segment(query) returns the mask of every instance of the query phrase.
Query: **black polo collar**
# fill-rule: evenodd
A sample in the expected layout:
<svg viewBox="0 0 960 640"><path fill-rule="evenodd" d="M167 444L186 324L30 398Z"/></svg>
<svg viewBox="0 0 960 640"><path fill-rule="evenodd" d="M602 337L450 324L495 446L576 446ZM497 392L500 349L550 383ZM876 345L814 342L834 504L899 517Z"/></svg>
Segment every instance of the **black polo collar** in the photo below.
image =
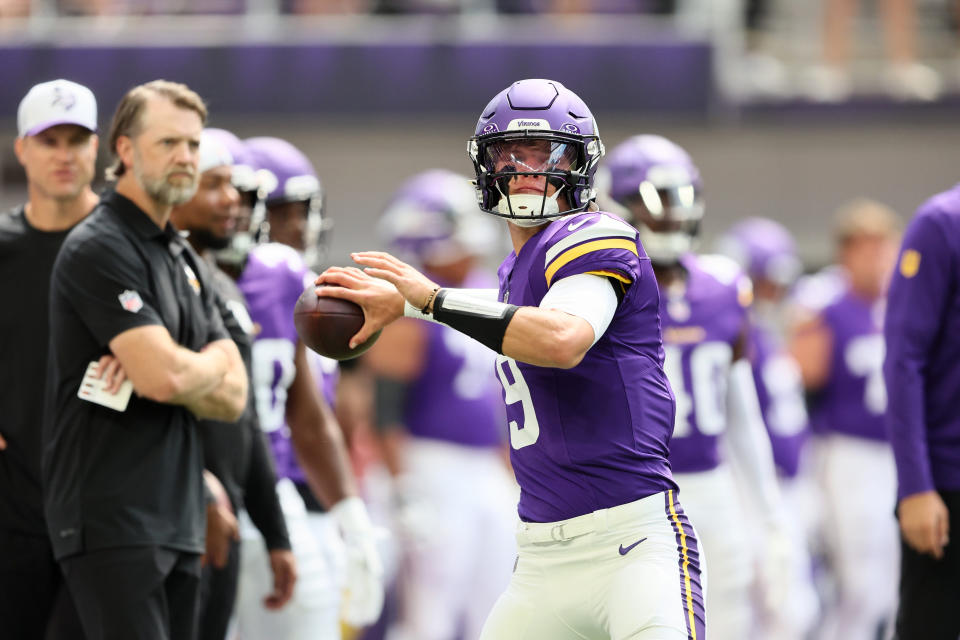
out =
<svg viewBox="0 0 960 640"><path fill-rule="evenodd" d="M117 213L120 220L129 227L142 239L157 239L169 242L179 238L179 235L169 220L164 228L158 227L148 214L138 207L134 202L111 189L104 192L101 197L101 202Z"/></svg>

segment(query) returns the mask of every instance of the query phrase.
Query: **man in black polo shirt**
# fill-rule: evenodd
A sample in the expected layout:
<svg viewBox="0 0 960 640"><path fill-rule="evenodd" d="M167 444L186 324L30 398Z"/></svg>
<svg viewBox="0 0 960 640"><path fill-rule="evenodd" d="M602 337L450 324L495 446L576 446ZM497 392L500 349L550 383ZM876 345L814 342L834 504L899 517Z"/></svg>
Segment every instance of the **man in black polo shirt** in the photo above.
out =
<svg viewBox="0 0 960 640"><path fill-rule="evenodd" d="M109 143L116 160L107 174L117 180L115 191L105 193L96 210L67 236L53 269L50 302L51 340L47 393L50 403L45 428L43 472L48 530L87 635L91 639L191 639L196 635L200 566L205 522L201 448L197 418L237 421L247 404L247 378L241 357L224 326L206 268L168 221L172 206L188 201L196 191L199 138L207 113L202 100L184 85L158 80L132 89L120 102L112 122ZM124 400L130 385L103 385L87 373L88 365L108 354L116 359L97 375L109 378L121 366L136 393Z"/></svg>
<svg viewBox="0 0 960 640"><path fill-rule="evenodd" d="M270 453L254 408L254 395L252 391L238 431L218 421L201 421L205 465L222 483L234 513L239 514L243 507L265 540L268 549L273 591L264 599L269 609L280 609L291 599L296 579L296 566L284 517L275 488L277 480ZM239 349L249 373L251 366L254 327L243 296L233 279L216 265L213 253L230 245L240 210L240 196L232 181L234 157L216 134L205 130L201 135L198 191L190 201L173 209L170 220L178 229L189 232L188 241L210 268L213 285L225 303L224 322ZM200 626L200 640L224 640L236 600L239 571L239 540L211 530L221 507L208 503L207 562L203 574Z"/></svg>
<svg viewBox="0 0 960 640"><path fill-rule="evenodd" d="M91 187L98 145L96 100L89 88L63 79L35 85L20 102L15 152L27 175L29 202L0 215L0 285L5 303L0 318L0 353L4 354L0 375L0 493L0 636L21 639L43 638L49 620L52 637L77 638L79 626L51 548L43 513L40 473L42 423L48 342L48 305L50 273L58 251L69 230L91 211L98 200Z"/></svg>

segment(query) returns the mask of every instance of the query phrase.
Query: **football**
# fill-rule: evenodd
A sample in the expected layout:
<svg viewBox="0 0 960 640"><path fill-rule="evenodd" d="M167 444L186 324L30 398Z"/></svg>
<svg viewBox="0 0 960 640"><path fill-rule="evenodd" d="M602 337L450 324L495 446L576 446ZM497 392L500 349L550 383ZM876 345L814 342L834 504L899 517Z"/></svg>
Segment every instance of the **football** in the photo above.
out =
<svg viewBox="0 0 960 640"><path fill-rule="evenodd" d="M379 331L366 341L353 349L349 349L349 341L360 329L364 322L364 315L361 307L350 301L329 297L316 296L316 285L311 284L303 291L294 308L294 322L298 335L306 346L321 355L338 360L347 360L359 356L373 345L379 336Z"/></svg>

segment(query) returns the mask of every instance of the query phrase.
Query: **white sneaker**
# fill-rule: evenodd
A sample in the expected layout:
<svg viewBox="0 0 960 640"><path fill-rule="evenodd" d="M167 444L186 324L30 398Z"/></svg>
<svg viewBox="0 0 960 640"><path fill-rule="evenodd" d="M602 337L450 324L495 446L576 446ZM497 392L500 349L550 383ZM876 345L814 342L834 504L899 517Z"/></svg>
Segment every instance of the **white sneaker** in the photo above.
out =
<svg viewBox="0 0 960 640"><path fill-rule="evenodd" d="M844 69L827 65L816 65L805 70L800 80L800 90L802 95L813 102L824 103L838 103L846 100L852 95L852 84L848 72Z"/></svg>
<svg viewBox="0 0 960 640"><path fill-rule="evenodd" d="M884 78L884 85L888 94L897 100L931 102L939 98L943 90L943 83L939 73L925 65L916 62L891 65L887 68Z"/></svg>

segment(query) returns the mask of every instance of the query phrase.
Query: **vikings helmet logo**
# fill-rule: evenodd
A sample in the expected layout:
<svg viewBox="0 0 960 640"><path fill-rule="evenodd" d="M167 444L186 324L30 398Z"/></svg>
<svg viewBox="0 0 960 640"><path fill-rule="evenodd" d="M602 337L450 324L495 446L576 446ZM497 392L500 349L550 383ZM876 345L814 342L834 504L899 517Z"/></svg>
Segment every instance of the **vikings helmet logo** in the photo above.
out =
<svg viewBox="0 0 960 640"><path fill-rule="evenodd" d="M76 96L71 92L61 87L55 87L54 92L54 98L51 106L56 107L58 106L67 111L71 110L76 105Z"/></svg>

